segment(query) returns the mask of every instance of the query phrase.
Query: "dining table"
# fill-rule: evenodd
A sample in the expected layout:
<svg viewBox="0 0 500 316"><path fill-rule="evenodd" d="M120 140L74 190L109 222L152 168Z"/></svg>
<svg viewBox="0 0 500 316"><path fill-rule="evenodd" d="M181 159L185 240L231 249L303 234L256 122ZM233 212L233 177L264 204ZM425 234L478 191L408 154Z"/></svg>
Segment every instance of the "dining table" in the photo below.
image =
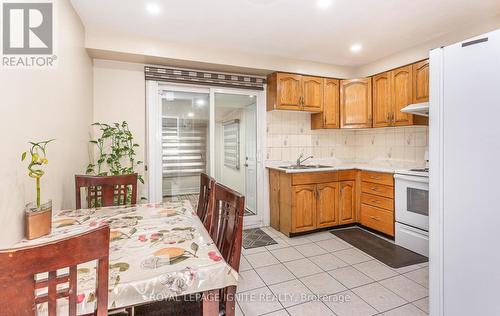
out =
<svg viewBox="0 0 500 316"><path fill-rule="evenodd" d="M84 209L54 211L52 218L52 230L49 235L33 240L23 240L15 246L23 247L51 242L77 234L102 225L109 225L110 229L108 310L140 305L195 294L204 298L203 310L218 314L218 303L216 299L206 299L213 296L218 290L230 286L236 286L239 274L227 264L188 200L182 200L152 204L145 204ZM78 265L77 274L77 315L88 314L94 311L96 302L95 289L96 279L95 262ZM46 314L47 305L42 304L37 307L39 315ZM63 299L58 305L58 311L67 308Z"/></svg>

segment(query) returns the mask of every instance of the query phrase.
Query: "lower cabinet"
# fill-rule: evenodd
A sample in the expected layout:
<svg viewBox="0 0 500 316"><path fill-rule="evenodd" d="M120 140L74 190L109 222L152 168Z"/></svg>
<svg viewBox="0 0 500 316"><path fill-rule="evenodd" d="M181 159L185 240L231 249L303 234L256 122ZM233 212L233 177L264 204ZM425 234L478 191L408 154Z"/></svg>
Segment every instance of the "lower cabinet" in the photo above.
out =
<svg viewBox="0 0 500 316"><path fill-rule="evenodd" d="M298 173L289 173L273 170L270 174L270 196L271 226L286 235L311 231L321 228L331 227L359 222L365 226L392 236L394 235L394 216L393 183L392 174L388 174L351 170L328 172Z"/></svg>
<svg viewBox="0 0 500 316"><path fill-rule="evenodd" d="M316 222L315 218L316 214L316 185L299 185L293 187L292 208L292 232L299 232L312 230L315 228Z"/></svg>
<svg viewBox="0 0 500 316"><path fill-rule="evenodd" d="M334 183L318 184L316 187L316 226L317 228L334 226L339 224L339 182Z"/></svg>
<svg viewBox="0 0 500 316"><path fill-rule="evenodd" d="M343 181L339 183L340 190L339 201L339 224L347 224L356 222L356 181Z"/></svg>

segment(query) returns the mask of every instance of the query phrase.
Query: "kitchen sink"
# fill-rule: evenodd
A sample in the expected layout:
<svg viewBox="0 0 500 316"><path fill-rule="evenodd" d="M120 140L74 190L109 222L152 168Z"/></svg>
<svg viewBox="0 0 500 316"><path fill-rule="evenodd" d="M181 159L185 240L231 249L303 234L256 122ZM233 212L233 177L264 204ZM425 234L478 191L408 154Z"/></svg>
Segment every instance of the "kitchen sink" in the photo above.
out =
<svg viewBox="0 0 500 316"><path fill-rule="evenodd" d="M300 170L313 169L332 168L332 166L324 165L298 165L300 166L294 165L291 165L287 166L281 166L278 168L293 170Z"/></svg>

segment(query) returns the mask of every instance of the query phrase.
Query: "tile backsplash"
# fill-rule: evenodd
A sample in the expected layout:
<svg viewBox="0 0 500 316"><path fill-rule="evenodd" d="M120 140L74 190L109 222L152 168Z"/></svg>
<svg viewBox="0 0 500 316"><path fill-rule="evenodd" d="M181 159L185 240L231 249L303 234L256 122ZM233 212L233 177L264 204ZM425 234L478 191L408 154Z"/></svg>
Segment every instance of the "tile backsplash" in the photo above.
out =
<svg viewBox="0 0 500 316"><path fill-rule="evenodd" d="M301 153L308 156L312 154L315 158L324 159L334 159L344 162L394 161L414 162L419 165L425 163L425 152L428 145L428 127L422 126L379 128L357 130L339 129L310 130L310 114L299 112L273 111L267 113L267 160L295 161Z"/></svg>

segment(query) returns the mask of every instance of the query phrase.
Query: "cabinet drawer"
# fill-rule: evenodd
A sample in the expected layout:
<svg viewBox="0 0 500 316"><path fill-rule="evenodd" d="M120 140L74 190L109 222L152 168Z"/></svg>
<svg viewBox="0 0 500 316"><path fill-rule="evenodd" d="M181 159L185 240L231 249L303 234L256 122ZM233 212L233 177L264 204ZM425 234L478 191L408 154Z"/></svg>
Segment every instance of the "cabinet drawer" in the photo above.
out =
<svg viewBox="0 0 500 316"><path fill-rule="evenodd" d="M373 206L384 209L390 211L394 211L394 200L389 198L379 196L366 193L362 193L361 198L361 203Z"/></svg>
<svg viewBox="0 0 500 316"><path fill-rule="evenodd" d="M352 180L356 180L358 170L342 170L337 173L339 174L338 179L339 181Z"/></svg>
<svg viewBox="0 0 500 316"><path fill-rule="evenodd" d="M361 207L360 217L361 221L361 224L365 226L381 232L394 237L394 213L374 207L367 205L363 204Z"/></svg>
<svg viewBox="0 0 500 316"><path fill-rule="evenodd" d="M385 197L389 198L393 198L394 196L394 189L392 186L388 186L379 184L366 182L362 182L361 188L363 193L367 193L371 194Z"/></svg>
<svg viewBox="0 0 500 316"><path fill-rule="evenodd" d="M392 186L394 185L394 181L393 174L389 173L383 173L366 171L362 171L361 180L367 182L381 184L385 185Z"/></svg>
<svg viewBox="0 0 500 316"><path fill-rule="evenodd" d="M303 173L292 174L292 185L317 184L321 183L338 182L338 172L307 172Z"/></svg>

